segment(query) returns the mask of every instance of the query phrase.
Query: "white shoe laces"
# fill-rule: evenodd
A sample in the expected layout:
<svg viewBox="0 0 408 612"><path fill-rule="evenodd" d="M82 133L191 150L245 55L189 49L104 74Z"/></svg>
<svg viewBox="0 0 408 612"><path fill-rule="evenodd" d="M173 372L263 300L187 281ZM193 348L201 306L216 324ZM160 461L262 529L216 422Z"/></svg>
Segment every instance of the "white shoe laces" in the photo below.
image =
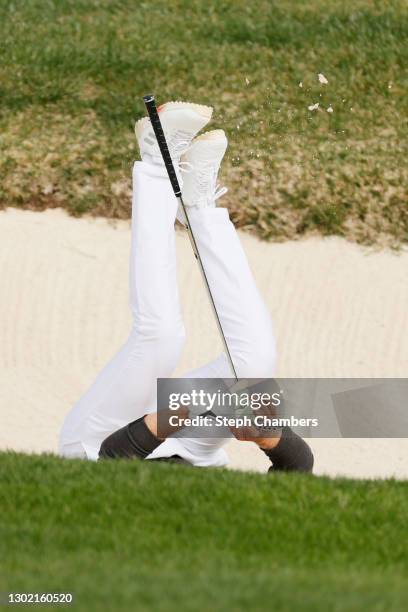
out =
<svg viewBox="0 0 408 612"><path fill-rule="evenodd" d="M171 139L167 139L168 148L173 161L177 160L187 151L191 144L192 135L190 135L183 131L179 131L174 134ZM158 154L154 154L154 157L161 158L160 150L153 130L151 130L145 137L144 139L148 144L155 143Z"/></svg>
<svg viewBox="0 0 408 612"><path fill-rule="evenodd" d="M173 143L169 146L169 150L173 159L177 159L181 157L188 149L190 145L190 141L188 140L180 140L173 144Z"/></svg>
<svg viewBox="0 0 408 612"><path fill-rule="evenodd" d="M214 200L217 200L228 192L228 188L224 186L221 187L218 183L216 186L216 189L214 193Z"/></svg>
<svg viewBox="0 0 408 612"><path fill-rule="evenodd" d="M222 187L217 183L218 169L214 163L210 161L201 164L197 169L196 178L197 176L197 189L201 196L205 196L208 204L212 204L212 202L217 200L225 194L229 190L225 187Z"/></svg>
<svg viewBox="0 0 408 612"><path fill-rule="evenodd" d="M191 145L191 141L194 135L182 130L179 130L173 134L171 138L168 139L168 146L172 159L176 160L182 156L188 149Z"/></svg>
<svg viewBox="0 0 408 612"><path fill-rule="evenodd" d="M192 172L194 169L194 167L190 162L186 161L180 161L178 165L181 172L188 174Z"/></svg>
<svg viewBox="0 0 408 612"><path fill-rule="evenodd" d="M217 182L218 170L218 165L211 160L200 162L196 167L191 163L187 161L179 161L178 166L179 172L188 174L196 171L196 179L197 183L195 189L197 195L195 199L199 200L204 199L207 206L211 206L217 200L228 192L228 188L220 186ZM181 156L187 152L191 145L192 135L185 131L179 130L172 135L168 142L168 146L172 160L177 161ZM147 139L152 140L156 138L152 129L147 135ZM157 156L158 161L162 162L161 157ZM156 159L156 154L153 158Z"/></svg>

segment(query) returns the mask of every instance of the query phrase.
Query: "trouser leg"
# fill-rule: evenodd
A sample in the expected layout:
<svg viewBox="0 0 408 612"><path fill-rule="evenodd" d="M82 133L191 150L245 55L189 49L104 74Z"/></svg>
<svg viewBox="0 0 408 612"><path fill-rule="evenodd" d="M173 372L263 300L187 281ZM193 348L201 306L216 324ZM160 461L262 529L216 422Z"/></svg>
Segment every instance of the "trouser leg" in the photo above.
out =
<svg viewBox="0 0 408 612"><path fill-rule="evenodd" d="M273 376L275 364L275 341L269 314L257 288L245 254L236 231L230 220L226 209L208 208L189 211L189 217L227 342L238 376L242 378L264 378ZM194 428L190 438L169 439L152 453L151 457L167 456L166 454L178 454L196 465L224 465L227 459L221 447L226 441L226 437L209 438L194 437ZM233 378L225 353L216 359L201 367L184 375L187 378Z"/></svg>
<svg viewBox="0 0 408 612"><path fill-rule="evenodd" d="M133 172L132 235L130 266L130 302L133 318L133 325L128 340L98 376L93 384L80 399L66 418L60 437L60 447L63 454L65 445L80 442L90 458L96 458L102 441L115 430L149 412L156 410L156 378L170 376L178 361L184 340L184 329L180 312L176 276L176 266L174 228L177 204L165 171L141 162L136 162Z"/></svg>

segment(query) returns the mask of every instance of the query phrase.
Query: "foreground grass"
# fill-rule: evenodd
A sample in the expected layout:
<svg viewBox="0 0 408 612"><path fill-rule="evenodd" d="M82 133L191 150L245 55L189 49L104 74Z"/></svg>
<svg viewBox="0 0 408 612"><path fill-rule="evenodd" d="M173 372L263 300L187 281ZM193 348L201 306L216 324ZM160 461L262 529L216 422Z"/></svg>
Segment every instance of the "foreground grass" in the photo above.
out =
<svg viewBox="0 0 408 612"><path fill-rule="evenodd" d="M337 3L330 0L260 0L250 3L245 0L221 0L213 4L203 0L159 0L136 3L130 0L0 0L0 206L13 205L40 209L60 205L76 215L86 212L121 218L129 216L130 166L137 153L132 130L134 120L144 113L139 96L153 90L161 99L187 99L215 105L214 127L225 126L231 143L223 175L231 190L225 199L236 223L268 239L292 238L310 232L344 235L357 241L396 244L408 241L407 97L408 33L408 6L404 0L346 0ZM328 85L320 84L316 75L321 72L328 78ZM307 107L319 101L319 109L311 112Z"/></svg>
<svg viewBox="0 0 408 612"><path fill-rule="evenodd" d="M131 462L93 463L2 453L0 457L0 490L2 513L0 528L1 563L0 591L73 591L78 610L266 610L404 610L408 593L406 578L408 559L404 535L408 510L407 484L399 482L358 482L291 475L274 476L234 473L222 470L201 470L177 466Z"/></svg>

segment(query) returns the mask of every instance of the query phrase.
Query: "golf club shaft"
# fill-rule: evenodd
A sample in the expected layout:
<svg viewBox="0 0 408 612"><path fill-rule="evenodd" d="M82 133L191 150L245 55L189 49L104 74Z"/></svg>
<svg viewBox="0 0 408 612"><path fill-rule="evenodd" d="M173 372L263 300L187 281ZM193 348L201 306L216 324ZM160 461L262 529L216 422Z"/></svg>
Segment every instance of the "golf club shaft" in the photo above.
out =
<svg viewBox="0 0 408 612"><path fill-rule="evenodd" d="M175 195L180 205L186 220L186 227L192 248L200 270L213 311L224 348L231 370L235 379L238 380L238 378L232 358L225 336L210 287L203 263L198 248L189 220L187 210L182 198L181 191L176 172L170 154L153 95L145 95L143 99L148 112L164 163Z"/></svg>

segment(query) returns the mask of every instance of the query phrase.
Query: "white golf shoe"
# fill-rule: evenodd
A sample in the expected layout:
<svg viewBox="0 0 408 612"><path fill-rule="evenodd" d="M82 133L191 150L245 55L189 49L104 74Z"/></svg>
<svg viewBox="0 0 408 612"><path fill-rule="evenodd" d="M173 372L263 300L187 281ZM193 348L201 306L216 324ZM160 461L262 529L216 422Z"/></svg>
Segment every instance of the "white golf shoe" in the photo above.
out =
<svg viewBox="0 0 408 612"><path fill-rule="evenodd" d="M195 208L214 207L218 199L228 191L226 187L219 187L217 180L220 165L226 151L228 143L226 136L223 130L218 130L220 129L207 132L195 138L186 152L181 159L182 167L184 165L182 197L188 213L188 208ZM177 214L177 218L181 223L185 224L184 212L180 209Z"/></svg>
<svg viewBox="0 0 408 612"><path fill-rule="evenodd" d="M210 121L213 109L207 106L184 102L176 101L178 102L169 102L158 107L158 111L167 142L170 153L177 172L180 156L186 152L197 133ZM162 158L152 126L149 118L145 117L136 122L135 127L135 132L138 142L142 161L162 165L163 163Z"/></svg>

